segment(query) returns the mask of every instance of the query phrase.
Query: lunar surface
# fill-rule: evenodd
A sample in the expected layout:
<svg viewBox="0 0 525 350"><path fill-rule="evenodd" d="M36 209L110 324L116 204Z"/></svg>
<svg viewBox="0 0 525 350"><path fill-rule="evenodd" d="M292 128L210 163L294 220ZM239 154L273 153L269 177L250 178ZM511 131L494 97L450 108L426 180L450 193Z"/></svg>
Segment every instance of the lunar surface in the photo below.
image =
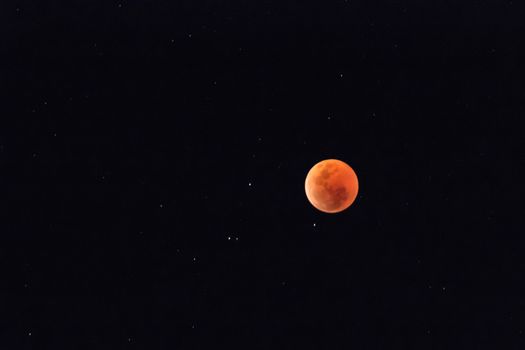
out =
<svg viewBox="0 0 525 350"><path fill-rule="evenodd" d="M309 201L314 207L323 212L330 213L338 213L348 208L354 201L358 192L358 181L357 176L353 169L346 163L335 159L328 159L320 162L313 166L307 175L305 182L305 189L306 195Z"/></svg>

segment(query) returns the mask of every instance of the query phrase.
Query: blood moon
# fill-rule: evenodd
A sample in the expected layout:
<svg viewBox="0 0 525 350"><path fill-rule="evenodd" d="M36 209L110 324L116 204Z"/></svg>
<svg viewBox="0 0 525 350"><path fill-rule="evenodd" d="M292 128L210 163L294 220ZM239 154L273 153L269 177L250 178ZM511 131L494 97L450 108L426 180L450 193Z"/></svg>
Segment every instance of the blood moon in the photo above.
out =
<svg viewBox="0 0 525 350"><path fill-rule="evenodd" d="M323 212L330 213L335 213L340 212L348 208L354 201L358 192L358 181L356 173L349 165L342 161L335 159L328 159L320 162L313 166L308 173L305 182L305 189L306 195L309 201L314 207Z"/></svg>

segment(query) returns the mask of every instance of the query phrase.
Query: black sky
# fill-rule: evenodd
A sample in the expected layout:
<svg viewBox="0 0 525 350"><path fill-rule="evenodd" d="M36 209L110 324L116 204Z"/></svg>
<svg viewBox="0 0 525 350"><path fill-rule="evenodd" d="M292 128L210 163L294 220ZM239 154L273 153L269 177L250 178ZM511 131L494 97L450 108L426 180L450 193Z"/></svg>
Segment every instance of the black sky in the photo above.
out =
<svg viewBox="0 0 525 350"><path fill-rule="evenodd" d="M523 349L525 345L525 267L523 231L523 190L525 91L525 11L520 1L242 1L4 1L0 6L0 122L0 349L412 349ZM305 200L304 179L311 166L325 158L338 158L350 164L359 175L360 191L355 204L342 214L329 215L317 211Z"/></svg>

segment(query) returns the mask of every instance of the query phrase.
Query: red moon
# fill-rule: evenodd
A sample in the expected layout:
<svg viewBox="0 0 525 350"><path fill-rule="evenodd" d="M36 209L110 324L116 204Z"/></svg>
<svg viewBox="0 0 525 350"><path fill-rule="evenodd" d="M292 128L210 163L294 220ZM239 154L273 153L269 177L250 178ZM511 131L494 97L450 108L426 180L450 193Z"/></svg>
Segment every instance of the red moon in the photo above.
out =
<svg viewBox="0 0 525 350"><path fill-rule="evenodd" d="M353 169L346 163L335 159L328 159L320 162L313 166L308 173L305 182L305 190L307 198L312 205L319 210L326 213L337 213L346 209L354 202L358 192L358 181L357 176Z"/></svg>

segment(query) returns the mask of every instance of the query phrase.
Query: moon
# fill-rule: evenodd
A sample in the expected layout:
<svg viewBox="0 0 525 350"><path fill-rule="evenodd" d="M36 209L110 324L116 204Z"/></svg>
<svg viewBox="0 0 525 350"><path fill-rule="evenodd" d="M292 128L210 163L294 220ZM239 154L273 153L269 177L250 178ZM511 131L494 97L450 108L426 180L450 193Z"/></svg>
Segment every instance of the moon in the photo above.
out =
<svg viewBox="0 0 525 350"><path fill-rule="evenodd" d="M317 209L326 213L338 213L348 208L355 201L358 191L358 179L356 173L349 165L342 161L335 159L326 159L314 165L307 174L305 182L305 189L306 195L310 203Z"/></svg>

